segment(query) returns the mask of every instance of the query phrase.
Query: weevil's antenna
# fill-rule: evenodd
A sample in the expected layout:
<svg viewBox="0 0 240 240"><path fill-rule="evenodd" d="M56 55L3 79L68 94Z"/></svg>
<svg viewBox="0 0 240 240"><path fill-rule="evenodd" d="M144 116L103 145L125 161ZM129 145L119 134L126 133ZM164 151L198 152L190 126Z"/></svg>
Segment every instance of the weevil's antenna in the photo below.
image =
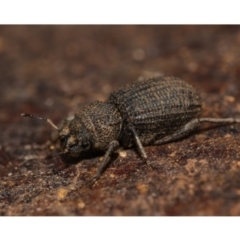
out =
<svg viewBox="0 0 240 240"><path fill-rule="evenodd" d="M63 155L67 153L63 151L61 152L56 152L49 155L51 158L60 157L58 156Z"/></svg>
<svg viewBox="0 0 240 240"><path fill-rule="evenodd" d="M24 117L29 117L44 121L48 122L49 124L57 130L59 131L59 128L48 118L40 117L30 114L26 113L22 113L21 116Z"/></svg>
<svg viewBox="0 0 240 240"><path fill-rule="evenodd" d="M67 153L66 151L62 151L60 152L56 152L57 155L63 155Z"/></svg>

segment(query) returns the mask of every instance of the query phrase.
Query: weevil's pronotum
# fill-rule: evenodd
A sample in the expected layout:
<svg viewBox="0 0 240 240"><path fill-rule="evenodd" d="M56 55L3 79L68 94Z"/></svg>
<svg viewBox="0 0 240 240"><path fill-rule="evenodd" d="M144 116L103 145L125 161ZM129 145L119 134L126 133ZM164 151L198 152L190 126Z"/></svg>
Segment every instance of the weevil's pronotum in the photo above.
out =
<svg viewBox="0 0 240 240"><path fill-rule="evenodd" d="M106 151L103 160L93 180L97 180L110 159L111 154L121 146L127 148L136 146L143 160L147 161L147 155L143 147L146 145L157 145L180 139L186 136L204 122L223 124L229 123L239 123L240 119L232 118L201 118L201 101L198 92L190 85L178 78L174 77L157 77L134 83L112 93L106 102L95 101L76 112L72 120L66 120L60 129L48 118L41 118L25 113L21 116L28 117L33 117L49 122L59 133L59 139L63 152L77 158L83 152L97 150Z"/></svg>

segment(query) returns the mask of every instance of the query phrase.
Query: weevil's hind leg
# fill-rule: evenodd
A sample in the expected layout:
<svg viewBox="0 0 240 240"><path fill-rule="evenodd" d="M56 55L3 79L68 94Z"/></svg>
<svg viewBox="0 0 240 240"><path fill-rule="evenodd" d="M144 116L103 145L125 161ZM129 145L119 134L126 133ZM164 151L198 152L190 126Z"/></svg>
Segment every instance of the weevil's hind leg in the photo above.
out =
<svg viewBox="0 0 240 240"><path fill-rule="evenodd" d="M154 144L157 145L163 144L168 142L172 142L173 141L178 140L188 135L193 131L197 129L201 123L210 123L223 124L240 123L240 119L232 118L198 118L192 120L176 132L171 135L165 137L161 139L155 141Z"/></svg>
<svg viewBox="0 0 240 240"><path fill-rule="evenodd" d="M96 174L93 179L92 178L89 184L90 186L92 185L98 180L107 164L108 164L111 158L110 157L113 152L119 147L119 142L117 140L113 140L115 141L110 142L109 146L105 154L102 162L98 169Z"/></svg>
<svg viewBox="0 0 240 240"><path fill-rule="evenodd" d="M197 128L201 123L200 119L194 119L192 120L186 124L181 128L179 130L172 134L157 140L152 144L157 145L158 145L173 141L178 140L188 135Z"/></svg>
<svg viewBox="0 0 240 240"><path fill-rule="evenodd" d="M224 124L239 123L240 123L240 118L201 118L200 117L199 122L203 123L204 122L211 123Z"/></svg>

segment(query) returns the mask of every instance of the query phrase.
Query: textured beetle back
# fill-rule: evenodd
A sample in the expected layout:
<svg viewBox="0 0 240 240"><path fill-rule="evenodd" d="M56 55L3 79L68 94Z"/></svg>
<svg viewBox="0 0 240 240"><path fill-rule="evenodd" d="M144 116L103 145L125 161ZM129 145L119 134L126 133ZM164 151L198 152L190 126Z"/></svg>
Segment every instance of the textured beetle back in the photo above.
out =
<svg viewBox="0 0 240 240"><path fill-rule="evenodd" d="M123 125L122 138L129 138L128 143L124 144L129 146L133 145L127 132L127 129L130 123L134 127L144 145L152 143L156 138L160 138L168 135L177 130L178 128L197 116L201 113L201 104L199 95L194 88L185 82L178 78L172 77L158 77L129 85L111 94L108 101L112 103L118 108L123 120Z"/></svg>
<svg viewBox="0 0 240 240"><path fill-rule="evenodd" d="M105 102L96 101L86 106L75 114L76 118L80 119L83 124L86 128L91 136L94 144L93 144L95 149L104 150L108 147L110 141L117 139L119 135L121 127L122 120L119 112L116 107L112 104Z"/></svg>

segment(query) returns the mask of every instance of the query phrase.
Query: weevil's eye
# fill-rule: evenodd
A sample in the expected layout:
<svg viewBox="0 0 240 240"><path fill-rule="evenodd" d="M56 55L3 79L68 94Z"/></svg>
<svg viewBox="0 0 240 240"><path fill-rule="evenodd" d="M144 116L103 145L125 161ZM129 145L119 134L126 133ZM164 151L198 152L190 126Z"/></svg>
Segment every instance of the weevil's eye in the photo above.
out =
<svg viewBox="0 0 240 240"><path fill-rule="evenodd" d="M90 145L90 143L88 141L84 140L81 145L83 149L87 149Z"/></svg>
<svg viewBox="0 0 240 240"><path fill-rule="evenodd" d="M70 151L74 151L77 150L78 147L77 144L70 144L69 147Z"/></svg>
<svg viewBox="0 0 240 240"><path fill-rule="evenodd" d="M67 143L67 139L69 138L65 137L62 137L64 138L60 138L60 143L62 147L65 147Z"/></svg>

